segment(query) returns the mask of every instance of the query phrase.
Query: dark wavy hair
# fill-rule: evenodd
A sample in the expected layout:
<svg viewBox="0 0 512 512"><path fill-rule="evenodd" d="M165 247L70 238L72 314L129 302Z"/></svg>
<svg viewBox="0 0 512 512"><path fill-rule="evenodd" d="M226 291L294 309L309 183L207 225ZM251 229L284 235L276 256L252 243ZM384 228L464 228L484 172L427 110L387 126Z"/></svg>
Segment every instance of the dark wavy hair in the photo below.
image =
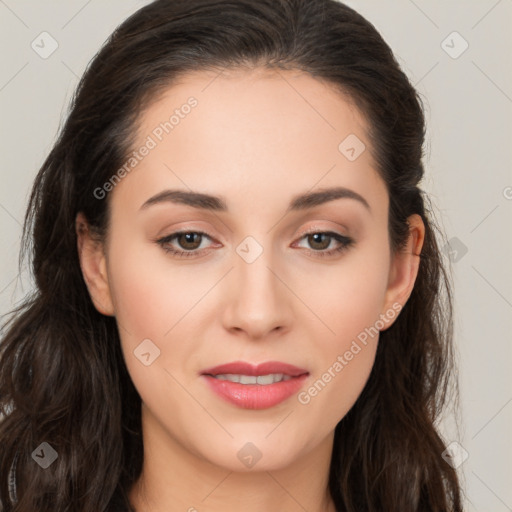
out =
<svg viewBox="0 0 512 512"><path fill-rule="evenodd" d="M93 191L109 180L133 150L137 126L144 109L186 72L261 67L277 70L299 70L327 83L353 100L368 122L371 150L389 194L389 235L392 251L402 250L408 235L407 217L420 214L426 229L417 280L410 297L393 325L381 333L374 365L368 381L356 403L336 427L328 487L339 512L367 511L434 512L462 510L460 485L455 469L441 457L446 446L435 426L451 396L458 404L454 364L451 276L443 262L436 235L443 235L436 225L428 197L421 188L425 124L422 101L375 27L351 8L334 0L156 0L138 11L118 27L90 63L75 92L68 116L34 183L24 224L22 255L29 253L36 289L5 321L0 357L0 499L4 512L78 512L133 511L127 495L141 473L143 457L140 399L125 366L115 318L101 315L93 306L79 265L75 219L81 211L100 237L108 230L109 198L98 200ZM58 459L45 471L33 462L31 454L41 442L47 442L58 452Z"/></svg>

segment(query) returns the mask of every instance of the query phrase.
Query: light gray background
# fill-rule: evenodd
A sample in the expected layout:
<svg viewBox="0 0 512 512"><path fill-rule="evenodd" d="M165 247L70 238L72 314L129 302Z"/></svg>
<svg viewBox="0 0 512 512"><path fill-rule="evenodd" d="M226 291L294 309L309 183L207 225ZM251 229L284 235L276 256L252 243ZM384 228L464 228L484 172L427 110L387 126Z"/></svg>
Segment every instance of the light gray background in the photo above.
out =
<svg viewBox="0 0 512 512"><path fill-rule="evenodd" d="M456 338L460 368L462 427L459 435L449 420L440 424L447 441L456 441L470 455L458 468L466 486L468 511L491 512L512 511L512 347L510 334L512 325L512 173L511 169L512 155L512 0L385 0L349 0L349 4L372 22L391 46L402 66L425 100L428 128L425 164L428 176L424 183L437 208L437 215L451 245L444 256L454 271L456 318ZM48 1L0 0L0 38L2 49L0 76L1 141L0 212L1 237L0 314L5 314L30 290L31 284L26 268L19 275L17 262L22 221L32 181L53 143L79 76L112 30L131 13L148 2L140 0L62 0ZM58 49L44 60L30 46L44 30L58 42ZM470 45L458 58L452 58L444 49L456 54L463 48L464 40ZM455 30L462 36L449 36Z"/></svg>

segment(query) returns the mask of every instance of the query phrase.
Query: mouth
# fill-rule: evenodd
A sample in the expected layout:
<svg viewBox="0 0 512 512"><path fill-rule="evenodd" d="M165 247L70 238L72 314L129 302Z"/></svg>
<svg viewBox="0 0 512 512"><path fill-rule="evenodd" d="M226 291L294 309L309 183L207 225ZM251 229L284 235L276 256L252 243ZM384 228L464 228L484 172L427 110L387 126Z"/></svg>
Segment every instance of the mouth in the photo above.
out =
<svg viewBox="0 0 512 512"><path fill-rule="evenodd" d="M214 393L235 406L246 409L266 409L283 402L300 390L309 374L307 370L290 364L278 362L270 362L254 365L241 361L237 361L204 370L201 375Z"/></svg>
<svg viewBox="0 0 512 512"><path fill-rule="evenodd" d="M238 374L228 374L210 375L210 376L219 380L226 380L232 382L239 383L245 385L252 385L256 384L261 385L268 385L279 382L290 380L293 377L281 373L277 374L269 374L265 375L253 376Z"/></svg>

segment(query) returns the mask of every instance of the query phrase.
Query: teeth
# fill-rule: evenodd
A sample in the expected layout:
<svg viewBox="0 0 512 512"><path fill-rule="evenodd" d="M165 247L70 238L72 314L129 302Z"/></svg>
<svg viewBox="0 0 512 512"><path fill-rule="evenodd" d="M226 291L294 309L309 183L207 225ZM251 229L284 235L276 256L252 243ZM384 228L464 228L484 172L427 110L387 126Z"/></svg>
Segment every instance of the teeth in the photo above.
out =
<svg viewBox="0 0 512 512"><path fill-rule="evenodd" d="M255 376L250 376L240 375L239 382L242 384L257 384L257 377Z"/></svg>
<svg viewBox="0 0 512 512"><path fill-rule="evenodd" d="M231 374L220 374L213 377L220 380L225 380L246 385L251 384L267 385L272 384L278 382L290 380L292 378L288 375L281 374L271 374L258 376L254 376Z"/></svg>
<svg viewBox="0 0 512 512"><path fill-rule="evenodd" d="M266 385L281 381L282 379L282 374L280 379L278 380L274 380L274 375L271 374L267 375L257 376L256 380L258 385Z"/></svg>
<svg viewBox="0 0 512 512"><path fill-rule="evenodd" d="M228 380L232 382L239 383L240 381L240 375L228 374L226 375L221 375L218 377L222 377L224 381L225 380Z"/></svg>

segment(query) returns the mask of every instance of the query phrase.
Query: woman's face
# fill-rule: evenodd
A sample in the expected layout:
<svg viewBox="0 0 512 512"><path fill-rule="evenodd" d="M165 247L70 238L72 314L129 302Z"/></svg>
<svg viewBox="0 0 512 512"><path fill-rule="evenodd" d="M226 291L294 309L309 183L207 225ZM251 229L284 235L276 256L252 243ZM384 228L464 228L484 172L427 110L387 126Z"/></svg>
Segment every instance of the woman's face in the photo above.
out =
<svg viewBox="0 0 512 512"><path fill-rule="evenodd" d="M143 401L143 429L165 441L160 449L170 446L216 465L240 472L254 465L266 470L285 467L315 449L330 452L334 428L354 404L370 375L380 331L390 327L409 294L415 277L417 258L393 259L388 238L388 193L373 164L364 118L338 93L308 75L293 71L265 72L191 73L144 112L131 162L110 182L111 220L104 252L96 254L97 274L83 256L82 264L96 307L105 314L114 314L118 323L126 366Z"/></svg>

